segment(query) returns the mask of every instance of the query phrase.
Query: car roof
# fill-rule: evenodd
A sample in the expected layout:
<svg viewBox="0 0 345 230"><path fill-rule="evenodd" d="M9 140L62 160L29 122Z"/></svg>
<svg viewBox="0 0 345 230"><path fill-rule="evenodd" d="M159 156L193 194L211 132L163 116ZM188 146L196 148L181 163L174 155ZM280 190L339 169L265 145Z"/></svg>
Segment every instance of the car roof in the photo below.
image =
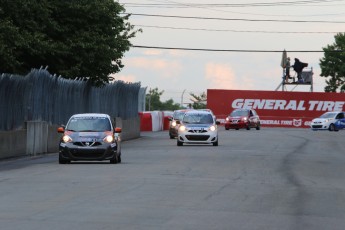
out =
<svg viewBox="0 0 345 230"><path fill-rule="evenodd" d="M211 114L212 116L212 113L208 111L202 110L190 110L192 111L188 111L184 114Z"/></svg>
<svg viewBox="0 0 345 230"><path fill-rule="evenodd" d="M178 110L174 110L174 112L186 112L192 110L190 109L182 109Z"/></svg>
<svg viewBox="0 0 345 230"><path fill-rule="evenodd" d="M329 112L325 112L328 113L344 113L344 111L327 111Z"/></svg>
<svg viewBox="0 0 345 230"><path fill-rule="evenodd" d="M75 114L71 116L74 117L100 117L109 118L111 117L107 114L97 113L82 113L80 114Z"/></svg>
<svg viewBox="0 0 345 230"><path fill-rule="evenodd" d="M239 108L232 110L235 111L249 111L254 109Z"/></svg>

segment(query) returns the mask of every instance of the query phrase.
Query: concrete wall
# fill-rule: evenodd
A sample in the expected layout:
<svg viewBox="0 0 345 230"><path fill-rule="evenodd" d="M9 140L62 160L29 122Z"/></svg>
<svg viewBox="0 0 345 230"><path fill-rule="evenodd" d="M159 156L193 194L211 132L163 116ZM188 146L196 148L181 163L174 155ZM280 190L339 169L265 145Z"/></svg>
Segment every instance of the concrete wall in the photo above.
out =
<svg viewBox="0 0 345 230"><path fill-rule="evenodd" d="M8 131L0 131L0 159L15 157L35 155L58 152L58 144L61 134L57 132L58 125L50 126L43 122L27 122L27 129L22 130ZM134 139L140 137L140 117L126 120L120 118L116 118L114 126L122 128L121 136L123 141Z"/></svg>
<svg viewBox="0 0 345 230"><path fill-rule="evenodd" d="M26 151L26 143L27 131L25 130L17 130L13 131L0 131L0 159L3 158L16 157L25 155Z"/></svg>

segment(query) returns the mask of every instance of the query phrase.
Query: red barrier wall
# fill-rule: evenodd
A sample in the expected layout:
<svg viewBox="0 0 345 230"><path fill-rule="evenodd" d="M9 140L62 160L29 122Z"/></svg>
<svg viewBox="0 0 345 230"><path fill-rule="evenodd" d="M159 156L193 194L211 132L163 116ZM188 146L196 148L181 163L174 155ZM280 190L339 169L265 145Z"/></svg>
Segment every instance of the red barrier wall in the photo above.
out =
<svg viewBox="0 0 345 230"><path fill-rule="evenodd" d="M152 118L151 113L141 112L139 113L140 121L140 130L143 131L152 131Z"/></svg>
<svg viewBox="0 0 345 230"><path fill-rule="evenodd" d="M207 92L207 108L211 109L221 123L224 123L224 119L228 116L230 112L236 108L252 108L256 110L262 122L262 126L275 127L293 127L310 128L310 124L311 120L328 111L341 111L345 110L345 93L323 93L305 92L259 91L237 90L219 90L209 89Z"/></svg>

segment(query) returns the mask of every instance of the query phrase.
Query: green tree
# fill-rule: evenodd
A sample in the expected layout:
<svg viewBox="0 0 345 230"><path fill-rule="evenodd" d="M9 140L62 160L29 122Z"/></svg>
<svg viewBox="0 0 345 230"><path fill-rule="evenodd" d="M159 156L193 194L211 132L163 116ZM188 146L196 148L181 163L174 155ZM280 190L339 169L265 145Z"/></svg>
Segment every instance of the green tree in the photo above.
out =
<svg viewBox="0 0 345 230"><path fill-rule="evenodd" d="M160 100L160 96L165 92L163 91L159 91L158 88L153 88L155 89L149 89L148 95L147 93L146 96L146 111L149 111L160 110L160 109L162 106L162 102Z"/></svg>
<svg viewBox="0 0 345 230"><path fill-rule="evenodd" d="M168 100L164 102L161 102L160 98L164 91L158 91L160 90L156 87L157 88L151 89L149 91L147 95L146 93L146 111L156 111L154 110L164 111L171 110L171 111L175 110L180 109L180 105L176 103L171 99Z"/></svg>
<svg viewBox="0 0 345 230"><path fill-rule="evenodd" d="M166 111L172 111L177 110L181 108L179 103L176 103L172 100L174 99L169 99L162 103L162 107L161 110Z"/></svg>
<svg viewBox="0 0 345 230"><path fill-rule="evenodd" d="M195 93L190 93L192 103L192 108L197 109L205 109L206 107L207 100L207 96L205 92L204 92L199 95L193 94Z"/></svg>
<svg viewBox="0 0 345 230"><path fill-rule="evenodd" d="M338 88L341 92L345 92L345 33L338 33L335 37L335 43L323 48L324 52L324 57L320 61L321 72L320 76L325 77L330 77L326 81L327 86L324 88L325 92L337 92Z"/></svg>
<svg viewBox="0 0 345 230"><path fill-rule="evenodd" d="M41 0L1 0L0 9L0 72L25 74L32 68L36 68L48 66L49 71L67 78L83 77L94 85L98 86L113 80L109 75L119 72L124 66L121 61L125 52L129 50L131 44L129 39L134 37L138 31L128 21L130 15L125 14L125 8L117 2L112 0L91 0L69 1Z"/></svg>

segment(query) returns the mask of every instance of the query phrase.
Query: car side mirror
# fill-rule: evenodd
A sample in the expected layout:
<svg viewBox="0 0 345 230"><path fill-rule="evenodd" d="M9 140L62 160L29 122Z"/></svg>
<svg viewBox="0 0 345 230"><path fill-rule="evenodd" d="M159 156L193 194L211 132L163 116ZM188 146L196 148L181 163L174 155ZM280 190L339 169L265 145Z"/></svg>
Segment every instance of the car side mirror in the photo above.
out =
<svg viewBox="0 0 345 230"><path fill-rule="evenodd" d="M60 127L58 127L57 132L60 133L64 133L65 132L65 128L62 126Z"/></svg>

